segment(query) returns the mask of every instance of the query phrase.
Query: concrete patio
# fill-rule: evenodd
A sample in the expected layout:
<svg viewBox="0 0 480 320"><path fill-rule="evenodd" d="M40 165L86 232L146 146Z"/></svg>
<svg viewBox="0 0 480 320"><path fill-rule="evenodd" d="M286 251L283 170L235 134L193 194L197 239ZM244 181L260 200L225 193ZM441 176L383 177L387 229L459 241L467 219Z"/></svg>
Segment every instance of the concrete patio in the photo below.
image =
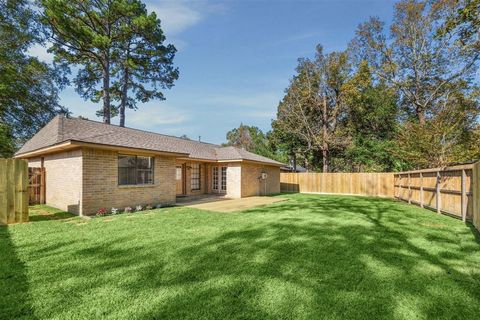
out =
<svg viewBox="0 0 480 320"><path fill-rule="evenodd" d="M227 213L230 212L239 211L263 205L265 205L288 200L284 198L274 197L256 196L236 199L226 198L222 196L214 195L208 195L210 196L196 197L192 199L185 198L181 199L182 198L177 199L177 205L204 210Z"/></svg>

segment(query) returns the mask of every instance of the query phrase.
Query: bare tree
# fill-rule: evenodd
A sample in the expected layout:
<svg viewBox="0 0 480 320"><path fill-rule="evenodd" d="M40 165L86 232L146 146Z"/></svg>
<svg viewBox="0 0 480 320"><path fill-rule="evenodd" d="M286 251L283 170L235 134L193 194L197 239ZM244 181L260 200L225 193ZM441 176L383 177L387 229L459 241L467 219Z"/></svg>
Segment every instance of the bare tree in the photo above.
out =
<svg viewBox="0 0 480 320"><path fill-rule="evenodd" d="M452 33L445 33L442 37L437 36L437 30L441 27L445 17L449 16L454 8L453 1L426 1L404 0L396 4L394 17L389 36L384 29L384 23L377 18L372 18L367 22L360 25L356 32L356 36L350 45L350 51L357 60L366 60L373 68L378 78L394 86L398 90L402 105L409 115L414 116L421 125L425 124L426 119L432 115L434 109L442 106L445 99L448 95L463 88L462 84L466 81L471 81L479 58L479 53L474 54L463 47L456 44L456 36Z"/></svg>
<svg viewBox="0 0 480 320"><path fill-rule="evenodd" d="M339 122L344 111L344 106L342 102L342 87L348 77L348 66L346 52L335 52L325 55L321 46L317 46L317 52L314 60L300 59L297 69L297 74L292 80L283 100L279 105L277 117L273 125L276 130L280 130L294 136L302 142L303 148L301 152L305 153L314 152L319 152L322 159L323 172L329 172L329 162L331 149L344 144L345 140L338 136Z"/></svg>

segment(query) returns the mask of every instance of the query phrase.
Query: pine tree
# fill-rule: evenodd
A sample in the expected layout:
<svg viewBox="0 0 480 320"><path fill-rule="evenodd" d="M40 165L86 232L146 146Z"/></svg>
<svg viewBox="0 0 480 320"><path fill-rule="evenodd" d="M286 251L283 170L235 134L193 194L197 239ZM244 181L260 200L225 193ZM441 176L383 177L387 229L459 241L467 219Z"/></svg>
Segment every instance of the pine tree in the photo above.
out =
<svg viewBox="0 0 480 320"><path fill-rule="evenodd" d="M174 82L178 77L178 69L172 65L176 50L172 44L164 46L165 37L159 20L154 12L148 14L144 4L139 1L132 0L130 3L129 16L125 17L123 26L124 32L118 43L119 52L116 58L114 72L118 74L118 78L113 84L114 100L118 100L118 111L120 118L120 126L125 126L125 108L137 109L137 102L145 103L152 99L166 100L161 90L172 88Z"/></svg>
<svg viewBox="0 0 480 320"><path fill-rule="evenodd" d="M137 101L146 102L153 98L165 99L160 89L170 88L178 76L178 70L173 67L173 60L176 49L171 45L163 46L165 38L155 13L148 14L144 4L137 0L41 0L43 11L43 21L49 28L49 38L54 45L49 49L55 54L56 60L66 65L75 65L80 68L74 80L77 92L84 98L96 102L103 101L102 114L104 123L110 123L112 115L120 114L120 125L124 125L126 107L135 109ZM118 101L118 106L113 106L111 101ZM129 97L130 91L134 95Z"/></svg>

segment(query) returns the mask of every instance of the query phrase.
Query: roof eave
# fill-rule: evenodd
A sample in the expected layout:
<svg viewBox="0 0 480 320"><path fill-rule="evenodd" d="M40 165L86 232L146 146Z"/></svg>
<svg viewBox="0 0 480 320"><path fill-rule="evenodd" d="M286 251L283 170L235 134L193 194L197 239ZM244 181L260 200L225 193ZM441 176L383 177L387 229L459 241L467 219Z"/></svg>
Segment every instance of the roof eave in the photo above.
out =
<svg viewBox="0 0 480 320"><path fill-rule="evenodd" d="M21 152L14 153L16 154L12 157L15 158L29 158L44 154L52 153L60 151L71 149L76 147L72 147L71 141L65 141L60 143L59 143L45 147L25 152L19 153Z"/></svg>
<svg viewBox="0 0 480 320"><path fill-rule="evenodd" d="M219 160L203 158L185 157L186 158L181 157L183 158L178 158L178 160L193 161L203 162L218 163L234 163L243 162L260 164L272 166L279 166L277 167L285 166L283 165L285 164L262 161L257 161L245 159L219 159Z"/></svg>
<svg viewBox="0 0 480 320"><path fill-rule="evenodd" d="M221 163L236 162L243 162L260 164L272 166L276 166L280 167L284 166L284 164L273 162L261 161L246 159L231 159L229 160L218 160L217 162Z"/></svg>
<svg viewBox="0 0 480 320"><path fill-rule="evenodd" d="M182 153L165 151L137 148L119 146L104 144L86 142L74 140L69 140L58 144L43 148L23 153L14 154L14 158L29 158L45 154L53 153L81 147L87 147L97 149L111 150L114 151L132 152L148 154L160 155L178 157L184 157L190 155L187 153Z"/></svg>

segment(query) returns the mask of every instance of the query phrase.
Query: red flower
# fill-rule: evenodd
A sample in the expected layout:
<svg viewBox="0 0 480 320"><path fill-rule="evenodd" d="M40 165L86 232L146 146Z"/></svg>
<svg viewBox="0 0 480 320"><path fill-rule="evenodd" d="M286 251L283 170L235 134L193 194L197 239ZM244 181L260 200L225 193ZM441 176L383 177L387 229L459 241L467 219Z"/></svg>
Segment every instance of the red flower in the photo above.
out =
<svg viewBox="0 0 480 320"><path fill-rule="evenodd" d="M100 208L99 210L98 208L97 215L106 215L107 213L107 209L105 208Z"/></svg>

